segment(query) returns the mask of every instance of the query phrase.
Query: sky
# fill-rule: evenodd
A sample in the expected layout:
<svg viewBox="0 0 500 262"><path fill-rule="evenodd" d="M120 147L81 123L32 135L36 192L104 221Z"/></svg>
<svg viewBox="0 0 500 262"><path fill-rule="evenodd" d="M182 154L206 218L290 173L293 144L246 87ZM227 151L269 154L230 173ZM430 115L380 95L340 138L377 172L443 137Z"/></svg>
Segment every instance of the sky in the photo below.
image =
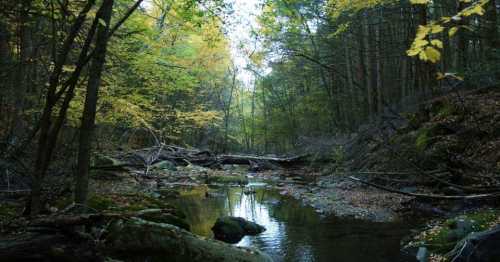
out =
<svg viewBox="0 0 500 262"><path fill-rule="evenodd" d="M253 84L255 77L252 72L245 70L249 62L249 58L248 55L255 49L256 45L254 40L251 36L251 31L258 27L256 18L260 13L260 9L259 5L262 0L229 0L233 5L234 14L228 19L230 20L226 27L231 44L231 53L235 64L238 69L238 79L243 83L245 87L249 89L253 88Z"/></svg>

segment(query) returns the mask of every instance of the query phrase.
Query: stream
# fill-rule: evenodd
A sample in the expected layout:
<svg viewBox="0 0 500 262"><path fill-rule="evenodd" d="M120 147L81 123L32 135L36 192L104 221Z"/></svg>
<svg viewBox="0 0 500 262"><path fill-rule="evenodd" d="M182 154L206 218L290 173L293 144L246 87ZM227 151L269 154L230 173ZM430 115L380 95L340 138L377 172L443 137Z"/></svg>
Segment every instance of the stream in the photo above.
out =
<svg viewBox="0 0 500 262"><path fill-rule="evenodd" d="M192 232L205 237L212 237L211 228L218 217L229 215L242 217L264 226L267 230L258 236L246 236L235 245L255 247L267 253L276 261L324 261L347 262L368 261L375 262L414 261L403 257L400 252L400 242L403 237L409 234L410 224L401 222L389 223L379 223L333 217L321 218L312 208L302 205L300 201L281 195L277 191L270 188L264 183L252 182L246 188L238 187L229 187L209 188L205 187L186 189L181 190L181 197L173 203L185 213Z"/></svg>

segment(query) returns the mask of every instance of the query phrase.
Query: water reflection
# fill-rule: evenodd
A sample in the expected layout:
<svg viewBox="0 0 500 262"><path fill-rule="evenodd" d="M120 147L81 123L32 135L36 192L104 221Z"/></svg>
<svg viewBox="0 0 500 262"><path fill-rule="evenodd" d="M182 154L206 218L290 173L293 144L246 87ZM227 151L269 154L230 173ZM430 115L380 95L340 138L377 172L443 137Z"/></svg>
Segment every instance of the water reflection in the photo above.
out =
<svg viewBox="0 0 500 262"><path fill-rule="evenodd" d="M374 223L351 220L332 218L322 220L311 208L303 206L297 201L280 195L274 191L266 189L263 185L253 185L255 192L248 194L241 188L230 188L208 189L208 198L203 194L183 194L182 198L176 200L176 205L185 212L193 233L212 238L211 228L218 217L226 215L238 216L265 226L267 230L262 234L255 236L246 236L236 245L257 247L267 253L276 261L334 261L338 262L375 261L404 261L399 254L400 239L408 233L408 226L396 223Z"/></svg>

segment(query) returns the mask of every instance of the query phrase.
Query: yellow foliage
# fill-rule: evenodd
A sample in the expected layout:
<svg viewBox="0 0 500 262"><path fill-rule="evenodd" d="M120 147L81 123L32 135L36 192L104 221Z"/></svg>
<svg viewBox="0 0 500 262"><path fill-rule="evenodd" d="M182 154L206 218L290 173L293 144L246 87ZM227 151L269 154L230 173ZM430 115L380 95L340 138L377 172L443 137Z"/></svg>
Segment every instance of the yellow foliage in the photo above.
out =
<svg viewBox="0 0 500 262"><path fill-rule="evenodd" d="M425 57L428 59L422 59L428 61L435 63L439 61L441 57L441 53L438 50L431 46L427 46L425 49Z"/></svg>
<svg viewBox="0 0 500 262"><path fill-rule="evenodd" d="M426 25L419 25L415 38L411 46L407 51L407 56L419 56L419 59L436 63L441 59L441 52L435 48L443 49L443 44L441 40L436 39L428 40L434 34L442 33L452 21L460 21L464 17L475 15L482 15L486 12L484 7L490 0L480 0L475 2L452 17L443 17L437 22L432 22ZM453 37L457 32L460 27L453 26L448 29L448 37ZM413 4L430 4L431 0L409 0ZM463 3L472 3L472 0L459 0ZM460 26L466 28L466 26Z"/></svg>
<svg viewBox="0 0 500 262"><path fill-rule="evenodd" d="M431 44L436 47L441 49L443 48L443 44L441 40L435 39L433 40L431 40Z"/></svg>

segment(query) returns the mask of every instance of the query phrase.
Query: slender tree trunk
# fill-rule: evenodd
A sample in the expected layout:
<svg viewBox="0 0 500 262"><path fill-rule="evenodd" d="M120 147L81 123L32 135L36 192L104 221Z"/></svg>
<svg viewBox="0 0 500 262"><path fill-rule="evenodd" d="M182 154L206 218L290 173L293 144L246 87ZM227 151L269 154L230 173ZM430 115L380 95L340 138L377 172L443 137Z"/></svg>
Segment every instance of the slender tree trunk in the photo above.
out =
<svg viewBox="0 0 500 262"><path fill-rule="evenodd" d="M467 52L468 54L467 46L468 48L466 34L466 29L462 28L457 32L457 62L456 67L461 73L465 73L467 65ZM459 1L457 5L457 12L459 12L463 10L466 6L466 4L461 1ZM462 26L466 24L465 18L464 18L459 22Z"/></svg>
<svg viewBox="0 0 500 262"><path fill-rule="evenodd" d="M364 58L365 65L364 63L365 80L366 96L368 112L368 117L371 122L374 115L373 108L373 97L372 74L372 62L370 48L371 43L370 42L370 28L368 15L366 12L363 16L363 40L364 54L365 60Z"/></svg>
<svg viewBox="0 0 500 262"><path fill-rule="evenodd" d="M375 45L376 49L376 80L377 102L377 111L379 114L382 113L383 109L383 75L382 66L383 62L382 59L382 55L381 40L382 42L381 33L383 21L382 16L382 11L380 11L379 17L378 24L376 27L376 41Z"/></svg>
<svg viewBox="0 0 500 262"><path fill-rule="evenodd" d="M346 112L346 114L349 114L354 115L354 111L356 103L355 104L354 83L352 71L352 65L350 47L346 44L344 47L346 67L347 77L347 90L348 102L350 106L350 112ZM356 118L354 117L350 117L346 115L347 119L347 127L349 130L353 129L356 123L355 122ZM349 42L350 39L349 34L345 42ZM347 107L344 109L347 110Z"/></svg>
<svg viewBox="0 0 500 262"><path fill-rule="evenodd" d="M37 153L33 173L31 195L27 207L26 213L32 215L37 215L41 208L41 192L43 179L46 174L52 155L54 145L49 144L51 131L53 110L57 102L57 88L60 83L60 78L63 67L66 63L67 58L80 29L86 20L87 14L96 1L93 0L88 0L86 5L80 12L72 26L56 58L54 58L55 61L54 68L50 76L46 100L40 121L40 131L37 148ZM55 34L53 37L56 38Z"/></svg>
<svg viewBox="0 0 500 262"><path fill-rule="evenodd" d="M15 101L11 127L9 136L10 144L13 145L17 144L18 138L22 137L25 131L22 114L24 110L26 97L28 88L29 76L29 71L30 61L32 57L33 49L31 26L29 12L31 8L31 0L22 0L19 15L19 24L18 28L19 34L19 59L14 81L12 82L13 86L12 90L15 90L14 101Z"/></svg>
<svg viewBox="0 0 500 262"><path fill-rule="evenodd" d="M78 173L76 178L75 193L75 202L82 205L86 205L88 194L88 181L92 140L97 106L98 94L101 82L101 77L105 62L108 41L109 39L110 22L113 9L113 4L114 0L103 0L102 6L100 10L102 12L97 16L104 22L98 25L94 54L89 71L90 76L87 84L86 95L80 131L78 158Z"/></svg>
<svg viewBox="0 0 500 262"><path fill-rule="evenodd" d="M236 76L237 72L235 68L233 68L233 73L231 86L230 90L229 97L227 104L225 104L224 113L224 145L223 152L226 153L228 148L229 127L229 125L231 109L233 94L236 84Z"/></svg>
<svg viewBox="0 0 500 262"><path fill-rule="evenodd" d="M490 54L496 50L500 50L500 41L498 31L498 23L497 19L498 15L496 6L497 0L490 0L489 4L488 4L485 17L486 21L486 44L487 42L486 56L492 66L493 70L496 70L495 74L497 81L500 81L500 70L498 67L499 60L497 56Z"/></svg>

